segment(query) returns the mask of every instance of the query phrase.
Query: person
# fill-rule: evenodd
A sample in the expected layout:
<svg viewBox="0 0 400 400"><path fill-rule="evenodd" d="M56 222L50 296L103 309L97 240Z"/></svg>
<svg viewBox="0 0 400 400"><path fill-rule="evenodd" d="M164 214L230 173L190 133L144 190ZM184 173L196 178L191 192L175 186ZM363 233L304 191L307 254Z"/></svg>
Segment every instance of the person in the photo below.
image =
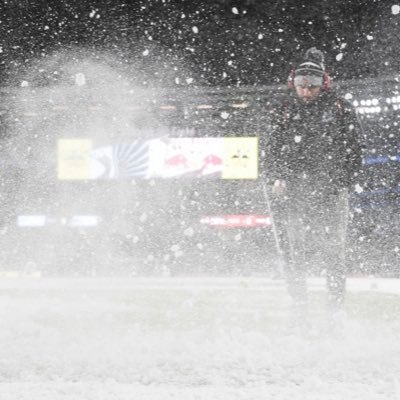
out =
<svg viewBox="0 0 400 400"><path fill-rule="evenodd" d="M306 51L302 61L289 76L289 91L271 112L271 121L266 152L267 177L272 189L272 210L280 247L283 257L288 290L296 306L304 309L308 302L306 279L309 268L317 263L321 270L326 272L328 297L328 306L336 311L344 301L346 282L346 234L349 211L349 194L359 182L362 162L362 148L361 144L362 128L358 115L352 105L337 95L331 87L329 77L325 70L323 53L314 47Z"/></svg>

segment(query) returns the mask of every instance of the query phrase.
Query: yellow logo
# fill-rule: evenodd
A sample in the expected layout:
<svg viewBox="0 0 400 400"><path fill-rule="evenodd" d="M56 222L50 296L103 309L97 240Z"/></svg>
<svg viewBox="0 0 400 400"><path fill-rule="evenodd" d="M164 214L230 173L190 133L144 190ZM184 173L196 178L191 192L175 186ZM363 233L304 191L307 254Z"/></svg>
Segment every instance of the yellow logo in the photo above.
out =
<svg viewBox="0 0 400 400"><path fill-rule="evenodd" d="M60 139L58 142L58 158L57 156L58 164L58 179L63 180L67 180L90 179L90 155L92 148L92 141L88 139Z"/></svg>
<svg viewBox="0 0 400 400"><path fill-rule="evenodd" d="M222 179L257 179L258 175L258 137L232 137L230 138L224 138L224 151L222 175Z"/></svg>

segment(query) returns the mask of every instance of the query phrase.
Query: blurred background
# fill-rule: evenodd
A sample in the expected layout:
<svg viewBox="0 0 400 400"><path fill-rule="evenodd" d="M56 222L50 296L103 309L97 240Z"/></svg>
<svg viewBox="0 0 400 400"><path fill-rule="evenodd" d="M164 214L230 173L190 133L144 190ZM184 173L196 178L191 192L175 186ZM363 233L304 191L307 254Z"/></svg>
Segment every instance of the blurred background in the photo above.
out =
<svg viewBox="0 0 400 400"><path fill-rule="evenodd" d="M129 65L136 63L147 71L149 80L153 83L158 80L161 71L167 69L173 80L162 80L163 85L176 85L175 78L180 78L180 83L184 86L186 76L180 68L184 63L195 83L203 85L256 84L262 83L267 84L285 81L289 63L293 62L309 47L315 45L326 51L326 62L332 75L343 79L372 77L398 73L399 39L398 26L399 22L398 7L395 1L361 0L357 1L341 0L294 0L268 1L246 0L239 1L221 0L210 1L158 0L144 1L110 0L27 1L7 0L2 3L0 18L1 48L1 66L3 79L14 77L40 58L52 52L78 46L88 52L101 50L112 53L115 63L129 69Z"/></svg>
<svg viewBox="0 0 400 400"><path fill-rule="evenodd" d="M399 276L399 118L400 102L398 61L400 6L393 1L297 0L267 1L110 1L36 1L6 0L0 7L0 125L1 271L6 274L21 273L97 275L200 274L268 274L279 276L279 266L263 179L266 166L259 161L269 132L268 111L277 95L286 90L286 77L307 48L315 46L325 51L326 64L336 89L357 108L365 126L363 192L352 194L349 264L352 273ZM316 265L311 273L323 273Z"/></svg>

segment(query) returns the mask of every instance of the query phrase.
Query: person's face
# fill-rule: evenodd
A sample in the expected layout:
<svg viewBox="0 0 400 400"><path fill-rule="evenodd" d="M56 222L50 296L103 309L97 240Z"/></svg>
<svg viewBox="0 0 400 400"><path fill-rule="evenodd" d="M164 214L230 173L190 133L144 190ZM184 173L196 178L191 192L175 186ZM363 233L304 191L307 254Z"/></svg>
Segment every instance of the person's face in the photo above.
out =
<svg viewBox="0 0 400 400"><path fill-rule="evenodd" d="M321 91L321 87L319 86L304 86L298 85L300 86L295 86L296 93L299 98L305 103L307 104L312 102L316 100L318 97Z"/></svg>

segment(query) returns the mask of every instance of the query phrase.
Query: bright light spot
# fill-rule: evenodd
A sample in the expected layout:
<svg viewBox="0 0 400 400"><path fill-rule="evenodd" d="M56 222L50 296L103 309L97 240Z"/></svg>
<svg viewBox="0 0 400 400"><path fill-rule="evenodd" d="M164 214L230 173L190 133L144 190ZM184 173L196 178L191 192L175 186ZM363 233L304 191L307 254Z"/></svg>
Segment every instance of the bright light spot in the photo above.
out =
<svg viewBox="0 0 400 400"><path fill-rule="evenodd" d="M235 7L232 8L232 13L237 14L239 14L239 12L237 8Z"/></svg>
<svg viewBox="0 0 400 400"><path fill-rule="evenodd" d="M398 5L393 5L391 8L392 14L395 15L399 14L400 12L400 6Z"/></svg>
<svg viewBox="0 0 400 400"><path fill-rule="evenodd" d="M303 138L299 135L297 135L294 137L294 141L297 143L300 143L302 139Z"/></svg>
<svg viewBox="0 0 400 400"><path fill-rule="evenodd" d="M96 10L92 10L89 15L90 18L93 18L96 14Z"/></svg>
<svg viewBox="0 0 400 400"><path fill-rule="evenodd" d="M372 105L377 106L379 103L378 99L374 98L373 100L372 98Z"/></svg>
<svg viewBox="0 0 400 400"><path fill-rule="evenodd" d="M350 93L346 93L346 95L344 96L346 100L351 100L353 97L354 96Z"/></svg>
<svg viewBox="0 0 400 400"><path fill-rule="evenodd" d="M346 48L347 44L348 43L343 43L340 45L340 49L342 49Z"/></svg>
<svg viewBox="0 0 400 400"><path fill-rule="evenodd" d="M149 50L147 49L143 51L142 54L143 56L147 56L149 54Z"/></svg>
<svg viewBox="0 0 400 400"><path fill-rule="evenodd" d="M193 26L192 29L193 33L197 34L199 31L198 27L197 26Z"/></svg>
<svg viewBox="0 0 400 400"><path fill-rule="evenodd" d="M223 119L227 119L230 115L228 112L224 111L222 112L220 113L222 114L220 114Z"/></svg>
<svg viewBox="0 0 400 400"><path fill-rule="evenodd" d="M139 217L139 221L143 223L144 222L148 219L147 215L148 214L144 213Z"/></svg>
<svg viewBox="0 0 400 400"><path fill-rule="evenodd" d="M371 35L367 35L367 40L372 40L375 38Z"/></svg>
<svg viewBox="0 0 400 400"><path fill-rule="evenodd" d="M193 81L193 78L186 78L186 83L189 84L193 83L194 79Z"/></svg>
<svg viewBox="0 0 400 400"><path fill-rule="evenodd" d="M188 237L192 237L194 234L195 233L193 228L191 227L187 228L184 232L184 235Z"/></svg>
<svg viewBox="0 0 400 400"><path fill-rule="evenodd" d="M264 35L263 37L263 34L259 33L261 34L258 34L258 38L259 40L263 39Z"/></svg>
<svg viewBox="0 0 400 400"><path fill-rule="evenodd" d="M78 73L76 74L75 75L75 84L79 86L82 86L86 84L86 78L84 74L82 73Z"/></svg>
<svg viewBox="0 0 400 400"><path fill-rule="evenodd" d="M363 192L363 188L357 183L355 186L355 190L357 193L361 193Z"/></svg>
<svg viewBox="0 0 400 400"><path fill-rule="evenodd" d="M178 252L180 250L180 246L176 244L175 244L170 247L172 248L170 248L172 252Z"/></svg>
<svg viewBox="0 0 400 400"><path fill-rule="evenodd" d="M340 53L336 55L336 59L337 61L341 61L343 58L343 53Z"/></svg>
<svg viewBox="0 0 400 400"><path fill-rule="evenodd" d="M29 86L29 82L27 81L22 81L20 86L23 87L28 87Z"/></svg>

